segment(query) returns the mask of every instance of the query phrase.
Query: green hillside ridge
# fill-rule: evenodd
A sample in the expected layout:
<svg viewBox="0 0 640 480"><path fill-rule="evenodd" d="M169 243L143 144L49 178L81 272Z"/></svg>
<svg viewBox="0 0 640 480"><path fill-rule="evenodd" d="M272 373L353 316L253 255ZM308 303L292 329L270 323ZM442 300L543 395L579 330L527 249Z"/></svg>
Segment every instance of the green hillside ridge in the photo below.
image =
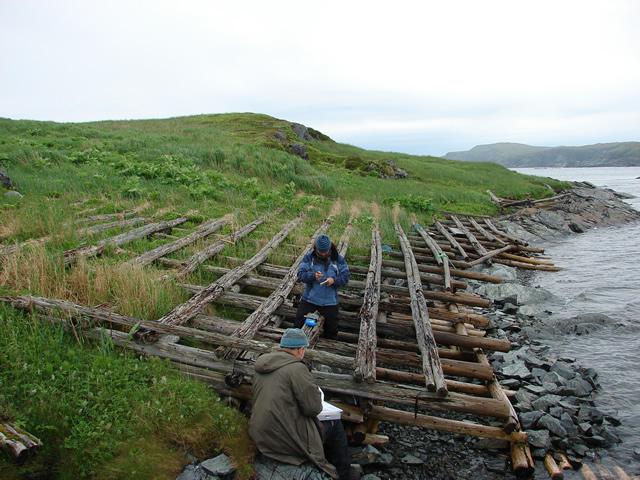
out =
<svg viewBox="0 0 640 480"><path fill-rule="evenodd" d="M302 222L267 261L287 265L327 217L332 216L330 235L337 236L349 222L353 227L348 252L359 256L370 255L371 228L379 223L382 242L395 244L394 221L411 230L412 216L426 226L440 210L497 215L497 207L488 199L487 188L505 199L544 198L571 185L547 178L520 175L494 163L475 163L368 150L335 142L320 132L262 114L236 113L151 120L64 123L0 119L0 164L18 195L0 186L0 297L27 294L105 308L139 319L158 320L190 296L176 281L158 282L169 270L155 263L142 267L127 263L138 255L199 229L206 220L225 218L229 221L216 235L224 239L259 217L265 220L248 238L228 244L216 265L235 267L229 258L249 258L291 219L300 216ZM109 337L85 338L81 324L70 334L0 302L0 421L10 421L43 440L39 455L21 466L0 452L0 478L19 479L30 473L45 472L39 478L143 478L174 479L186 464L185 451L202 459L224 451L231 457L241 480L251 477L253 448L246 432L246 419L236 410L225 406L210 388L181 376L166 362L136 356L130 351L115 346ZM184 218L184 223L167 235L150 236L119 247L110 246L98 256L66 265L63 252L99 242L123 232L117 227L91 233L83 219L108 214L156 222ZM183 279L186 284L209 285L220 275L200 268ZM184 260L211 243L206 238L168 256ZM232 309L210 305L206 313L236 320L244 317ZM407 178L394 178L398 168L407 172ZM18 244L17 253L7 253Z"/></svg>
<svg viewBox="0 0 640 480"><path fill-rule="evenodd" d="M456 160L479 162L494 162L510 168L555 167L617 167L640 166L640 142L620 142L571 147L567 146L551 147L532 146L523 144L502 142L493 144L475 146L470 151L453 152L447 153L444 158Z"/></svg>

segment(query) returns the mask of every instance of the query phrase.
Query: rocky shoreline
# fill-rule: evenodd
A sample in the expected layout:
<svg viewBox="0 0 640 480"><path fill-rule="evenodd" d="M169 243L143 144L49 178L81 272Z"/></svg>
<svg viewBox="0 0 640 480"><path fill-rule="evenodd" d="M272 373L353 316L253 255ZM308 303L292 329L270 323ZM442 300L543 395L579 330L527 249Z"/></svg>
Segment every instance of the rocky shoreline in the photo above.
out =
<svg viewBox="0 0 640 480"><path fill-rule="evenodd" d="M528 432L532 456L536 461L537 470L544 470L542 460L546 454L561 450L566 452L569 461L577 468L582 459L593 459L599 449L606 448L620 441L616 433L617 419L597 410L594 400L599 388L597 371L571 358L553 355L538 334L546 316L536 305L546 301L551 294L543 290L528 286L528 274L508 266L494 264L475 267L481 272L502 277L504 283L491 285L470 282L469 290L491 300L492 307L477 311L491 320L488 336L509 339L514 347L509 353L493 353L489 359L501 384L516 393L512 400L521 422L522 429ZM486 479L515 478L507 442L477 438L401 425L381 423L377 432L389 436L390 442L384 445L351 448L351 459L363 480L393 480L401 478L448 480L463 478ZM556 202L551 208L522 210L513 214L494 219L494 223L506 232L536 244L550 238L585 232L592 228L640 220L640 213L621 200L625 197L607 189L601 189L583 182L574 184L572 194ZM195 461L180 475L179 480L226 478L234 478L232 469L215 473ZM273 475L274 469L257 462L258 478L322 479L318 472L295 469ZM575 332L584 323L568 324L558 326ZM464 421L465 415L451 414L451 418Z"/></svg>

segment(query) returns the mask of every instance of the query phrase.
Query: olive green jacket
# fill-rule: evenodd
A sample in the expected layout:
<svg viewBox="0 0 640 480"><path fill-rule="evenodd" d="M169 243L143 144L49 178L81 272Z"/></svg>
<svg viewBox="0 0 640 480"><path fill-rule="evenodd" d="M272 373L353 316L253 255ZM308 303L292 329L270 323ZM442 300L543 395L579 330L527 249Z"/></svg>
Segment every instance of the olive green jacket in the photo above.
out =
<svg viewBox="0 0 640 480"><path fill-rule="evenodd" d="M338 479L336 468L325 459L322 440L316 422L316 417L322 410L321 394L308 369L302 361L286 351L281 350L260 356L256 362L253 383L253 404L251 418L249 424L249 434L260 452L266 456L285 463L299 465L308 460L332 477Z"/></svg>

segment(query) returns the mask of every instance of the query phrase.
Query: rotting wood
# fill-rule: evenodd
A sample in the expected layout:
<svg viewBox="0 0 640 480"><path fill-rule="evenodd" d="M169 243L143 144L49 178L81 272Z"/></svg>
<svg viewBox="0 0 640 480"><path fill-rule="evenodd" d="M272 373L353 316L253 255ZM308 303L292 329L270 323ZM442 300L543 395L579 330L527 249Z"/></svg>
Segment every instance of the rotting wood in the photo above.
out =
<svg viewBox="0 0 640 480"><path fill-rule="evenodd" d="M544 265L535 265L528 263L521 262L509 260L499 258L495 258L495 262L509 266L521 268L526 269L546 271L559 271L563 270L563 267L552 266Z"/></svg>
<svg viewBox="0 0 640 480"><path fill-rule="evenodd" d="M514 472L518 477L530 475L535 470L535 466L526 438L518 441L513 441L511 444L511 450L512 464ZM512 432L511 435L514 435L520 432Z"/></svg>
<svg viewBox="0 0 640 480"><path fill-rule="evenodd" d="M415 222L414 223L414 228L430 249L437 263L443 270L445 289L452 293L454 292L454 288L452 282L448 256L444 253L439 245L427 232L424 228Z"/></svg>
<svg viewBox="0 0 640 480"><path fill-rule="evenodd" d="M185 277L194 271L204 262L223 250L228 243L235 244L241 239L252 232L265 221L265 217L263 216L249 223L238 230L231 233L226 239L218 241L190 257L175 273L175 277L180 279Z"/></svg>
<svg viewBox="0 0 640 480"><path fill-rule="evenodd" d="M524 263L528 263L536 265L543 265L554 266L554 263L549 261L543 260L511 254L503 253L502 252L501 257L506 259L513 260Z"/></svg>
<svg viewBox="0 0 640 480"><path fill-rule="evenodd" d="M487 381L487 387L492 397L493 398L502 402L510 411L509 417L505 422L503 429L508 433L516 430L520 430L521 428L518 416L512 404L505 393L502 387L494 376L491 380ZM476 355L479 363L487 366L491 366L485 354L480 349L476 349Z"/></svg>
<svg viewBox="0 0 640 480"><path fill-rule="evenodd" d="M457 226L463 233L469 241L472 246L476 251L479 255L483 256L489 254L485 248L478 240L462 223L454 214L451 218Z"/></svg>
<svg viewBox="0 0 640 480"><path fill-rule="evenodd" d="M492 232L499 236L507 239L511 242L520 245L528 246L528 242L518 237L511 235L507 234L507 233L500 230L488 219L484 219L484 222L489 228Z"/></svg>
<svg viewBox="0 0 640 480"><path fill-rule="evenodd" d="M36 437L13 423L5 421L0 421L0 448L5 451L19 464L21 464L34 457L42 446L42 442Z"/></svg>
<svg viewBox="0 0 640 480"><path fill-rule="evenodd" d="M467 217L468 220L473 227L482 235L489 240L500 244L506 246L507 244L506 242L494 235L479 224L475 219L471 217Z"/></svg>
<svg viewBox="0 0 640 480"><path fill-rule="evenodd" d="M583 476L586 480L598 480L598 478L593 472L589 466L585 463L584 462L579 470L579 471Z"/></svg>
<svg viewBox="0 0 640 480"><path fill-rule="evenodd" d="M207 221L197 230L173 242L158 247L142 254L128 261L129 264L138 264L144 266L149 264L161 257L176 251L198 240L214 233L219 230L229 222L229 215L220 219Z"/></svg>
<svg viewBox="0 0 640 480"><path fill-rule="evenodd" d="M119 246L132 242L137 239L145 237L159 231L170 229L187 221L188 217L184 216L170 221L157 222L140 227L116 236L105 239L93 245L88 245L75 248L64 252L64 260L65 264L72 264L76 262L79 257L91 257L99 255L110 245Z"/></svg>
<svg viewBox="0 0 640 480"><path fill-rule="evenodd" d="M472 266L478 265L483 263L487 260L493 257L503 254L503 253L513 249L513 245L508 245L504 247L490 252L485 255L479 258L469 262L469 265Z"/></svg>
<svg viewBox="0 0 640 480"><path fill-rule="evenodd" d="M444 236L452 247L459 252L463 259L463 260L467 260L469 258L468 253L464 250L456 239L452 236L444 225L438 220L436 216L433 216L433 221L434 225L439 232Z"/></svg>
<svg viewBox="0 0 640 480"><path fill-rule="evenodd" d="M441 363L429 320L427 304L422 289L422 284L419 277L417 265L405 234L400 225L395 223L395 231L400 241L405 259L405 269L409 286L412 315L416 332L416 339L421 351L422 363L427 389L434 391L441 396L447 396L447 390Z"/></svg>
<svg viewBox="0 0 640 480"><path fill-rule="evenodd" d="M508 441L521 441L526 440L526 433L515 433L507 434L499 428L474 424L466 422L446 419L420 414L416 414L379 406L373 406L372 410L368 413L368 417L395 423L434 429L447 432Z"/></svg>
<svg viewBox="0 0 640 480"><path fill-rule="evenodd" d="M279 306L283 304L285 300L291 292L297 280L297 272L298 268L308 251L313 248L316 238L327 230L329 224L325 222L316 231L309 242L293 264L283 279L268 297L252 313L231 335L235 337L252 338L259 329L266 325L269 320ZM231 350L219 349L216 353L220 356L229 359L237 358L240 353L238 350Z"/></svg>
<svg viewBox="0 0 640 480"><path fill-rule="evenodd" d="M380 295L382 249L379 230L376 225L372 232L371 250L369 271L367 275L366 286L362 307L359 314L360 322L358 346L356 352L354 379L359 382L363 380L373 384L376 380L376 360L377 332L376 328Z"/></svg>
<svg viewBox="0 0 640 480"><path fill-rule="evenodd" d="M198 313L210 303L223 293L240 278L251 271L267 257L301 221L301 217L297 217L282 228L283 229L275 236L253 257L242 265L235 268L230 272L205 288L200 292L183 304L178 306L162 318L158 320L158 323L177 325L183 324Z"/></svg>
<svg viewBox="0 0 640 480"><path fill-rule="evenodd" d="M490 199L499 209L500 213L503 213L504 209L502 202L491 190L487 190L487 194L489 195Z"/></svg>
<svg viewBox="0 0 640 480"><path fill-rule="evenodd" d="M100 232L106 231L113 228L118 228L122 230L129 227L136 226L141 224L146 223L147 219L140 217L130 219L126 220L122 220L86 227L79 229L76 233L80 235L93 235Z"/></svg>
<svg viewBox="0 0 640 480"><path fill-rule="evenodd" d="M552 480L564 480L564 475L561 468L558 465L551 453L547 453L544 458L544 464L546 468L549 473Z"/></svg>

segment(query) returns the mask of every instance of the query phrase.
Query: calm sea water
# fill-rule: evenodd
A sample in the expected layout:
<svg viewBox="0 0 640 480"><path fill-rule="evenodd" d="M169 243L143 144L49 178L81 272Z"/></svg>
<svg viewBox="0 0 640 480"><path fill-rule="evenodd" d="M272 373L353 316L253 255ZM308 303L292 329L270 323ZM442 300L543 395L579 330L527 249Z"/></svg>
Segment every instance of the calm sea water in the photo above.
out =
<svg viewBox="0 0 640 480"><path fill-rule="evenodd" d="M534 283L552 292L559 300L550 309L554 316L568 318L587 313L603 313L612 319L611 324L588 335L562 335L553 340L551 347L559 354L575 357L581 363L598 371L602 388L596 400L600 409L617 417L623 424L615 430L624 442L601 453L604 465L608 456L631 475L640 475L640 222L620 226L596 228L582 234L577 234L540 245L557 265L565 268L559 272L539 272L534 279ZM626 201L640 211L640 167L619 168L541 168L513 169L517 172L563 180L587 181L595 185L638 196Z"/></svg>

